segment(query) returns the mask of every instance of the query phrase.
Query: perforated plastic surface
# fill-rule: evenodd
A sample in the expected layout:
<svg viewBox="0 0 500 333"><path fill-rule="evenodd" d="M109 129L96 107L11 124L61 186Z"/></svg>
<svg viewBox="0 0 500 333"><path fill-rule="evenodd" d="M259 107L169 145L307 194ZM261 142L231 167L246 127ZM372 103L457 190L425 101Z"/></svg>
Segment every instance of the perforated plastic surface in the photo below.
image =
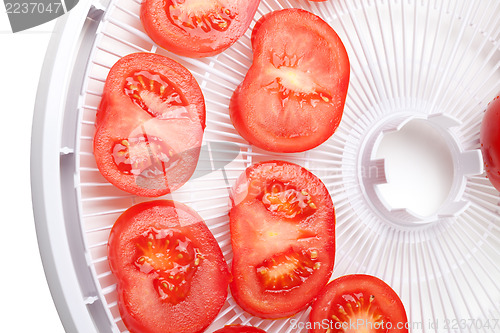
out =
<svg viewBox="0 0 500 333"><path fill-rule="evenodd" d="M98 28L95 44L89 58L78 113L76 160L80 220L91 271L100 289L97 296L107 303L106 314L115 325L114 332L126 332L117 308L116 282L109 269L107 261L107 237L116 218L129 207L145 199L122 192L106 181L97 169L92 152L95 114L108 71L119 58L134 51L154 52L174 58L192 71L203 90L207 105L207 126L204 143L232 142L227 148L202 155L197 170L198 175L173 194L166 196L187 204L200 213L217 239L228 262L232 257L228 219L228 189L243 170L254 162L272 159L288 160L304 166L321 178L329 190L336 208L337 220L337 253L333 277L354 273L367 273L383 279L399 294L406 308L413 332L499 332L500 326L493 327L493 320L500 318L500 197L484 175L466 175L462 188L456 191L456 200L467 202L466 207L421 223L395 223L378 209L362 185L363 160L360 156L365 147L368 134L385 120L395 115L417 115L420 119L440 113L455 119L459 125L449 128L454 141L462 152L478 150L479 146L479 127L486 104L500 91L500 1L332 0L320 3L298 0L262 1L253 23L269 11L291 7L303 8L320 16L336 30L346 45L351 63L351 80L343 120L338 130L327 142L313 150L296 154L273 154L251 147L237 134L228 116L228 104L233 91L242 80L252 61L250 42L251 29L232 47L218 56L202 59L182 58L156 47L143 30L139 18L140 1L118 0L112 2ZM271 321L255 318L241 310L230 296L208 333L226 324L251 324L271 332L307 332L292 323L308 321L308 310L304 311L291 318ZM468 326L451 327L464 319ZM454 183L462 181L461 174L455 175Z"/></svg>

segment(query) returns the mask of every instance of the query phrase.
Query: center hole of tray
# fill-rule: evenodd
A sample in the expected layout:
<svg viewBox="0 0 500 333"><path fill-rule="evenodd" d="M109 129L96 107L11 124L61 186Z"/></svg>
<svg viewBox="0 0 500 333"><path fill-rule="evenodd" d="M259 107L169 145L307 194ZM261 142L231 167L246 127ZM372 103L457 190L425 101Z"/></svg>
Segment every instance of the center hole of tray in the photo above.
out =
<svg viewBox="0 0 500 333"><path fill-rule="evenodd" d="M452 187L454 174L453 159L449 147L439 131L424 120L415 119L409 122L398 131L384 134L375 153L376 159L385 159L385 170L387 183L378 185L378 192L387 205L393 208L405 208L423 216L429 216L435 213L445 201Z"/></svg>

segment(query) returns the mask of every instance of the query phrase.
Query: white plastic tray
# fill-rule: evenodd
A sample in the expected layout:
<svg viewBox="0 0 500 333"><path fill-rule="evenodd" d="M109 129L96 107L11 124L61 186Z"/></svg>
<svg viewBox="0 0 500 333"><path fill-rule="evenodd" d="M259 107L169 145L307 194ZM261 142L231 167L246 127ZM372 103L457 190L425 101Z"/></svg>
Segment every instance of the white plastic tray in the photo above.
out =
<svg viewBox="0 0 500 333"><path fill-rule="evenodd" d="M126 209L144 199L120 191L105 180L98 171L92 153L95 114L109 68L121 57L132 52L154 52L174 58L191 70L202 88L207 102L207 127L204 138L209 153L202 155L195 178L173 194L165 197L184 202L200 213L217 239L228 262L232 257L228 221L228 189L243 170L254 162L272 159L282 159L303 165L321 178L329 190L336 208L337 220L337 252L333 277L354 273L367 273L383 279L399 294L406 308L413 332L499 332L500 324L493 326L500 315L500 197L484 176L479 149L479 128L485 106L500 90L500 1L334 0L318 3L301 0L263 0L252 24L269 11L291 7L303 8L320 16L336 30L346 45L351 60L351 78L344 116L339 129L326 143L310 151L297 154L272 154L251 147L237 134L228 117L228 105L232 92L242 80L251 62L250 29L234 46L218 56L202 59L182 58L156 47L143 30L138 16L140 1L116 0L109 3L81 2L58 26L61 31L51 47L40 86L33 132L33 192L39 241L49 282L67 332L126 332L117 308L116 282L107 265L107 236L116 218ZM292 318L272 321L255 318L241 310L230 296L208 333L226 324L252 324L270 332L307 332L290 323L307 321L308 311L301 312ZM222 150L219 142L230 143Z"/></svg>

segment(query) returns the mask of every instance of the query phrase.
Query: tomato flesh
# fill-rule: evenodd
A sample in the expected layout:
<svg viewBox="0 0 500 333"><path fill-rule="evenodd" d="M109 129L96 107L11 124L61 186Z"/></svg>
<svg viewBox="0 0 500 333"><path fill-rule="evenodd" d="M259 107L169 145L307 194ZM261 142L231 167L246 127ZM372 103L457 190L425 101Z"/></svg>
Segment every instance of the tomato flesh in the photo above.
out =
<svg viewBox="0 0 500 333"><path fill-rule="evenodd" d="M329 193L321 181L306 169L291 163L280 161L269 161L255 164L248 168L240 177L234 186L231 196L232 206L229 214L233 254L231 291L236 301L245 311L263 318L280 318L292 315L306 307L326 284L332 272L335 252L335 212Z"/></svg>
<svg viewBox="0 0 500 333"><path fill-rule="evenodd" d="M179 55L191 57L201 57L212 56L220 53L236 42L247 30L261 0L145 0L141 6L140 18L147 34L160 46Z"/></svg>
<svg viewBox="0 0 500 333"><path fill-rule="evenodd" d="M341 295L345 302L337 305L337 308L332 308L329 314L333 320L335 326L341 327L343 324L348 327L355 323L370 323L375 328L371 331L378 332L385 332L382 323L387 321L384 315L380 311L380 309L373 307L373 303L375 296L359 292L361 293L345 293Z"/></svg>
<svg viewBox="0 0 500 333"><path fill-rule="evenodd" d="M285 217L293 218L298 215L307 215L317 208L315 204L311 199L311 196L304 190L300 191L290 186L286 187L282 182L274 182L265 191L261 199L266 208L270 211L274 213L280 214Z"/></svg>
<svg viewBox="0 0 500 333"><path fill-rule="evenodd" d="M168 168L174 166L177 159L173 150L162 140L156 137L141 135L142 136L124 139L116 143L113 148L113 158L117 168L123 175L134 175L149 178L154 178L158 176L165 176Z"/></svg>
<svg viewBox="0 0 500 333"><path fill-rule="evenodd" d="M141 71L133 74L131 76L126 78L126 83L124 87L124 93L131 98L132 101L154 117L161 117L167 110L173 106L181 106L185 107L189 104L183 97L182 93L177 90L171 83L169 83L167 78L160 74L146 71ZM182 117L182 114L177 115Z"/></svg>
<svg viewBox="0 0 500 333"><path fill-rule="evenodd" d="M403 305L397 294L383 281L373 276L359 274L343 276L329 283L320 294L311 308L309 333L359 332L372 333L404 333L408 332L407 316Z"/></svg>
<svg viewBox="0 0 500 333"><path fill-rule="evenodd" d="M194 78L188 70L178 63L170 59L159 55L146 53L135 53L122 58L111 68L104 87L102 99L96 117L96 132L94 136L94 154L99 171L108 181L120 189L139 196L154 197L164 195L178 188L188 181L195 169L197 164L205 126L205 105L202 91Z"/></svg>
<svg viewBox="0 0 500 333"><path fill-rule="evenodd" d="M258 328L250 326L232 325L228 325L214 332L215 333L266 333L266 332Z"/></svg>
<svg viewBox="0 0 500 333"><path fill-rule="evenodd" d="M258 277L262 286L265 291L273 291L288 290L300 286L307 278L313 274L315 269L319 269L321 263L317 261L318 254L316 250L309 251L303 250L296 252L290 248L287 252L275 255L271 258L267 259L260 265L256 267Z"/></svg>
<svg viewBox="0 0 500 333"><path fill-rule="evenodd" d="M118 306L124 323L130 332L153 333L191 333L204 331L216 317L226 300L230 274L226 263L217 242L199 215L188 207L176 202L164 200L158 200L142 203L131 207L118 218L111 231L108 244L108 257L111 270L117 280Z"/></svg>
<svg viewBox="0 0 500 333"><path fill-rule="evenodd" d="M493 101L489 103L482 121L480 132L480 140L482 153L487 174L490 181L495 188L500 192L500 96L497 96Z"/></svg>
<svg viewBox="0 0 500 333"><path fill-rule="evenodd" d="M208 1L205 0L201 1L192 1L178 2L174 4L175 1L167 1L168 11L168 16L174 25L175 25L182 29L192 29L198 33L209 32L213 29L219 31L226 31L236 16L230 9L225 7L221 2L216 2L212 4Z"/></svg>
<svg viewBox="0 0 500 333"><path fill-rule="evenodd" d="M286 55L281 57L274 53L271 62L272 66L270 69L271 75L276 77L272 82L264 86L265 90L275 95L279 95L281 101L281 105L284 110L288 104L290 99L296 100L302 108L308 104L314 107L323 102L332 104L332 97L328 92L315 82L314 78L311 73L300 68L300 60L296 55L292 58Z"/></svg>
<svg viewBox="0 0 500 333"><path fill-rule="evenodd" d="M157 230L153 228L137 238L136 242L139 252L139 257L135 260L135 265L142 273L154 275L154 284L159 296L162 300L173 304L177 304L185 299L189 292L192 278L196 271L202 259L198 248L195 248L191 240L183 235L180 231L173 229L165 229Z"/></svg>
<svg viewBox="0 0 500 333"><path fill-rule="evenodd" d="M285 9L267 14L256 23L251 37L253 53L253 62L243 81L234 92L230 102L230 117L238 133L251 144L268 151L279 152L299 152L314 148L324 142L335 132L341 121L349 82L350 70L348 55L342 42L336 33L328 24L312 13L298 9Z"/></svg>

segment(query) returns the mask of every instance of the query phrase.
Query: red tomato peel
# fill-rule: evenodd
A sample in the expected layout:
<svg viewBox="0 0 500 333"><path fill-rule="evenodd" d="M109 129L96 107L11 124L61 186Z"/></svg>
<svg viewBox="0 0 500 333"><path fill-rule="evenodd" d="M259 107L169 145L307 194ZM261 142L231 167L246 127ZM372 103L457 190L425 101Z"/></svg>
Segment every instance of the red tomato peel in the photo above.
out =
<svg viewBox="0 0 500 333"><path fill-rule="evenodd" d="M482 153L487 174L490 181L495 188L500 192L500 96L497 96L494 100L489 103L482 121L480 132L480 140Z"/></svg>

